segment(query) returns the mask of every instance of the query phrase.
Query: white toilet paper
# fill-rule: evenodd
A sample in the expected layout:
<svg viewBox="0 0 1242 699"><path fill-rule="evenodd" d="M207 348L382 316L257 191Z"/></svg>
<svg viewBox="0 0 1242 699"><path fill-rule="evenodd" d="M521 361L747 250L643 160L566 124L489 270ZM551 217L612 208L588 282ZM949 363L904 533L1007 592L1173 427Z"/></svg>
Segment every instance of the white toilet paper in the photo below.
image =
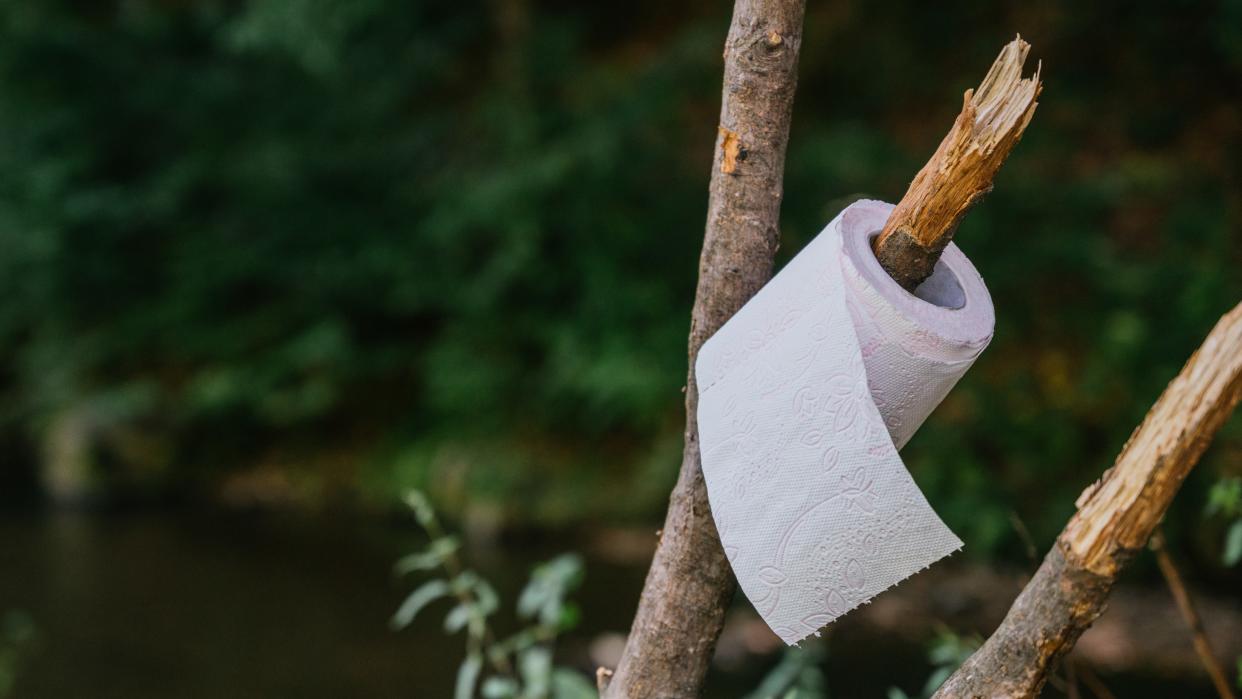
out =
<svg viewBox="0 0 1242 699"><path fill-rule="evenodd" d="M696 365L700 446L711 506L724 548L743 590L767 623L787 644L798 642L875 595L963 546L935 514L896 454L991 340L994 323L993 305L979 274L955 245L949 244L932 276L912 296L893 281L875 259L869 240L881 230L893 206L877 201L861 201L849 206L701 348Z"/></svg>

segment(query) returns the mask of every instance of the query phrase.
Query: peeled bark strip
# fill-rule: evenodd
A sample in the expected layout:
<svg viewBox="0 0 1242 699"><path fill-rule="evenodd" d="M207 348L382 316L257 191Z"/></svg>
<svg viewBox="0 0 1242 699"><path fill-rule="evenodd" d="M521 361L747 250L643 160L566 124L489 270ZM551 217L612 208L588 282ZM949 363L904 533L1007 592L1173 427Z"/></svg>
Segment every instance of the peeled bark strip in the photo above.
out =
<svg viewBox="0 0 1242 699"><path fill-rule="evenodd" d="M700 461L696 417L698 396L693 369L699 347L769 280L779 239L779 214L783 185L783 173L802 34L805 0L736 0L724 54L725 70L721 114L711 179L708 215L689 339L685 443L679 480L672 493L661 540L652 563L623 656L611 678L600 677L607 698L652 699L692 697L699 695L735 584L712 519Z"/></svg>
<svg viewBox="0 0 1242 699"><path fill-rule="evenodd" d="M875 242L876 254L884 269L907 290L912 291L931 274L941 253L950 241L964 215L991 190L994 177L1032 118L1042 86L1039 67L1031 78L1023 79L1021 74L1030 46L1018 37L1004 47L977 90L966 90L962 111L931 159L916 176Z"/></svg>
<svg viewBox="0 0 1242 699"><path fill-rule="evenodd" d="M1040 568L987 642L937 691L934 697L1037 697L1053 665L1104 610L1107 595L1123 565L1148 540L1189 471L1242 397L1242 307L1241 303L1222 318L1176 378L1171 382L1130 438L1113 466L1078 498L1078 508Z"/></svg>

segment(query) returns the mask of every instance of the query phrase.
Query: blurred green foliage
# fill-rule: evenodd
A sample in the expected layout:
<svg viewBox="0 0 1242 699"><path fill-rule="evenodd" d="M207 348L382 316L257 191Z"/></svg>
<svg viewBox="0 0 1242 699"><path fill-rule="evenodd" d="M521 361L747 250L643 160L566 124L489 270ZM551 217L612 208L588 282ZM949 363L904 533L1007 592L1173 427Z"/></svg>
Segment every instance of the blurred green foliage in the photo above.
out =
<svg viewBox="0 0 1242 699"><path fill-rule="evenodd" d="M823 667L828 659L827 642L817 636L784 649L778 662L745 699L826 699L830 697L827 680Z"/></svg>
<svg viewBox="0 0 1242 699"><path fill-rule="evenodd" d="M929 642L927 659L933 670L917 697L930 699L952 674L960 667L981 647L983 640L977 636L963 636L946 627L942 627L937 630L936 636ZM899 688L893 687L887 693L888 699L910 699L910 695Z"/></svg>
<svg viewBox="0 0 1242 699"><path fill-rule="evenodd" d="M380 502L416 485L453 511L549 522L657 515L675 476L680 444L684 349L719 101L721 50L730 3L396 2L389 0L49 2L0 4L0 435L29 455L45 452L58 414L86 410L107 435L122 425L156 439L159 468L117 470L121 478L198 484L275 461L301 479L334 483ZM898 198L1000 46L1019 30L1043 60L1047 85L1036 117L986 202L967 218L957 238L988 281L998 311L997 339L904 454L918 481L975 552L1012 545L1011 510L1045 543L1220 314L1242 298L1242 110L1242 1L1200 3L810 3L786 184L782 255L792 254L854 197ZM1209 454L1205 471L1238 473L1242 439L1235 419Z"/></svg>
<svg viewBox="0 0 1242 699"><path fill-rule="evenodd" d="M9 610L0 617L0 698L13 696L19 673L20 666L29 652L36 635L36 628L33 622L25 612L18 610Z"/></svg>
<svg viewBox="0 0 1242 699"><path fill-rule="evenodd" d="M1221 561L1226 566L1233 566L1242 561L1242 478L1219 479L1211 488L1205 510L1206 516L1222 518L1228 525L1224 539Z"/></svg>

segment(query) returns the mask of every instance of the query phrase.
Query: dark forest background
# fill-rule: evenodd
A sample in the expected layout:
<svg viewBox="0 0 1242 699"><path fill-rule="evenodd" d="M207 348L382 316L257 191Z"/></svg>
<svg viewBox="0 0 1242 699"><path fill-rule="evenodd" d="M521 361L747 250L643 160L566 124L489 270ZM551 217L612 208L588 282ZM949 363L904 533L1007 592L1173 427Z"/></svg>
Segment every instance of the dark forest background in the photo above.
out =
<svg viewBox="0 0 1242 699"><path fill-rule="evenodd" d="M453 527L502 551L480 562L506 595L548 549L588 551L584 623L567 662L588 673L599 639L624 632L680 458L687 334L719 106L723 45L732 3L380 0L47 0L0 3L0 514L0 607L26 610L44 640L26 674L28 696L248 696L393 696L397 686L444 696L462 652L432 625L397 638L383 624L406 590L385 576L394 551L410 547L400 494L422 488ZM960 591L970 570L1024 571L1071 514L1075 497L1107 467L1146 410L1220 316L1242 298L1242 1L985 3L809 0L786 179L781 259L787 259L854 198L899 199L1003 44L1021 32L1047 83L1033 122L984 203L969 214L956 238L986 279L997 309L996 340L902 454L916 479L968 549L944 573ZM1221 560L1230 535L1241 555L1242 424L1233 418L1206 454L1168 517L1168 534L1191 582L1236 613L1239 568ZM924 631L909 631L900 678L879 662L897 631L854 644L846 623L832 683L871 682L857 695L922 684ZM730 661L725 651L712 693L731 697L773 659ZM1129 582L1155 591L1137 609L1169 604L1149 557L1140 557ZM371 525L399 522L400 543L369 546ZM312 536L260 518L274 512L317 523ZM1146 635L1186 648L1175 616ZM1131 692L1153 690L1142 663L1130 668Z"/></svg>
<svg viewBox="0 0 1242 699"><path fill-rule="evenodd" d="M58 497L226 493L311 506L344 502L382 508L407 485L426 488L444 508L509 521L561 525L584 519L657 519L678 461L687 326L715 127L728 3L418 2L291 0L280 2L6 2L0 10L0 416L6 492L43 482ZM1242 2L1202 3L810 3L788 169L782 252L795 251L847 202L862 195L896 201L1000 46L1019 29L1043 62L1047 86L1035 121L986 202L968 217L958 237L989 283L998 311L997 340L905 454L933 501L979 552L1004 545L1012 508L1046 541L1070 512L1074 495L1104 468L1162 387L1218 317L1241 296ZM1242 435L1234 424L1219 440L1184 500L1221 471L1241 469Z"/></svg>
<svg viewBox="0 0 1242 699"><path fill-rule="evenodd" d="M393 513L405 488L423 488L451 520L479 530L658 524L679 462L687 333L719 105L722 45L732 3L357 0L45 2L0 2L0 501L100 505L205 503L318 512ZM1024 562L1021 521L1042 549L1218 317L1242 296L1242 2L924 3L810 1L786 179L782 258L796 251L845 205L862 196L897 201L1001 46L1019 31L1042 62L1046 88L1031 126L984 203L968 216L956 238L989 283L999 320L993 344L903 454L930 500L979 561ZM1201 517L1209 486L1242 472L1242 423L1232 420L1203 459L1170 517L1170 532L1197 575L1224 590L1239 579L1219 561L1226 521Z"/></svg>

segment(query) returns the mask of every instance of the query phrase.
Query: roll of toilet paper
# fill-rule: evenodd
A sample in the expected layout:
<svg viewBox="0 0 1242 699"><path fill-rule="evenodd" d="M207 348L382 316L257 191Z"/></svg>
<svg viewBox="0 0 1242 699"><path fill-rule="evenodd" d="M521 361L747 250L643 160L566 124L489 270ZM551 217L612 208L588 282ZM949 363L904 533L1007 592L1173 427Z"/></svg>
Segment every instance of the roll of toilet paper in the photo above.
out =
<svg viewBox="0 0 1242 699"><path fill-rule="evenodd" d="M946 248L932 276L910 295L882 270L869 245L893 209L890 204L863 200L846 208L701 348L696 364L700 447L710 502L724 548L742 589L771 628L787 643L796 643L887 588L963 546L939 519L905 468L897 453L988 344L995 324L992 303L980 275L953 243Z"/></svg>

